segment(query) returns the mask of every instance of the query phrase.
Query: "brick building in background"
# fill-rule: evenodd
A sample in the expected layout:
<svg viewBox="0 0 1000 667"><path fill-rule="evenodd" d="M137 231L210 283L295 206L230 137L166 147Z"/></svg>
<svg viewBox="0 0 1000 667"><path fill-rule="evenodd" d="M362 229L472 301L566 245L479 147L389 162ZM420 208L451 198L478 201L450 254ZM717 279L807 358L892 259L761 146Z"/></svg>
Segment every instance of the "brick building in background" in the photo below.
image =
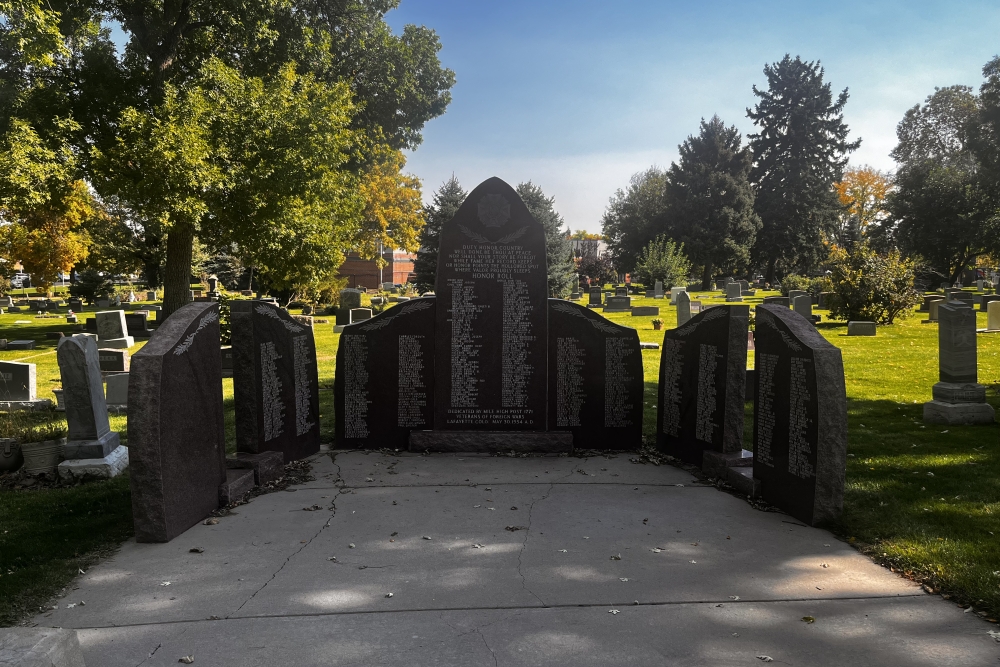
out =
<svg viewBox="0 0 1000 667"><path fill-rule="evenodd" d="M413 281L414 262L417 254L401 250L391 250L385 249L382 255L387 264L381 269L381 275L375 259L363 259L356 253L349 253L345 261L338 270L339 275L348 278L347 286L352 287L360 286L376 290L382 282L397 284L401 284Z"/></svg>

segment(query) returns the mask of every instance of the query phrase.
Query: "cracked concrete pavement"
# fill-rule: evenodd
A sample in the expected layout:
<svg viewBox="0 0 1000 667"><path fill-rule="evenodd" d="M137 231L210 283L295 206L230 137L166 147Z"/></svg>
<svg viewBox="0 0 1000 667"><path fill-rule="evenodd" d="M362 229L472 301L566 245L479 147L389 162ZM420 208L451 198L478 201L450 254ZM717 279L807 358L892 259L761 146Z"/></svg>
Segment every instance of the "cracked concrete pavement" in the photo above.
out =
<svg viewBox="0 0 1000 667"><path fill-rule="evenodd" d="M213 526L199 524L166 545L126 543L118 553L79 577L55 610L35 617L37 625L77 628L88 666L172 665L189 654L201 665L754 665L769 659L784 665L997 665L1000 646L988 633L995 627L876 565L826 531L807 527L784 514L756 511L741 499L700 484L678 467L631 464L628 454L586 458L564 457L501 458L476 455L388 455L377 452L325 452L315 457L312 482L256 498Z"/></svg>

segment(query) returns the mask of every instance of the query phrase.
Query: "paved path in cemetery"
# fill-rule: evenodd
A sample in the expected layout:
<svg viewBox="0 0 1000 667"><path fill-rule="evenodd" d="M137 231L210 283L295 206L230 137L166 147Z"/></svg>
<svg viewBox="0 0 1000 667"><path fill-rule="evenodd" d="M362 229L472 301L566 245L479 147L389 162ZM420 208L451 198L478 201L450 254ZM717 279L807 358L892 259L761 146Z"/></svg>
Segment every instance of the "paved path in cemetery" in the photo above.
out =
<svg viewBox="0 0 1000 667"><path fill-rule="evenodd" d="M167 544L125 544L118 554L81 576L54 612L36 618L38 624L77 628L89 667L175 666L181 656L194 655L196 666L335 665L759 665L769 656L777 666L998 665L1000 645L987 634L997 628L876 565L827 532L805 526L783 514L757 511L739 498L693 482L692 476L677 468L630 464L628 454L609 459L552 457L517 459L457 455L399 456L354 452L318 456L312 483L257 498L214 526L198 525Z"/></svg>

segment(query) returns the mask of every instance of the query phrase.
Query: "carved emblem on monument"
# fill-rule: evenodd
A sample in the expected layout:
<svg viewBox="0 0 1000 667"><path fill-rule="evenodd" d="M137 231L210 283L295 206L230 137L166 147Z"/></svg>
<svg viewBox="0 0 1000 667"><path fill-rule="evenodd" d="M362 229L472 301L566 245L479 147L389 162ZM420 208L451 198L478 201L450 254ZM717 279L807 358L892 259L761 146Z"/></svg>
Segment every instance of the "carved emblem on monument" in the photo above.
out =
<svg viewBox="0 0 1000 667"><path fill-rule="evenodd" d="M487 194L480 201L478 205L478 216L483 225L490 228L498 228L504 225L510 219L510 207L509 203L502 195L496 194Z"/></svg>

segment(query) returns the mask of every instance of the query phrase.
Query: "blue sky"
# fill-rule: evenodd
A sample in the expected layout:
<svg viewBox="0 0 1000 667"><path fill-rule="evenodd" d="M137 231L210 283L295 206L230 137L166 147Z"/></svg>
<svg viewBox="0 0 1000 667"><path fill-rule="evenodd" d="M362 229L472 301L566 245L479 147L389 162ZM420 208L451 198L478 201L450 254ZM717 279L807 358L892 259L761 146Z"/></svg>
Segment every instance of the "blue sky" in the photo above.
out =
<svg viewBox="0 0 1000 667"><path fill-rule="evenodd" d="M425 126L423 144L408 157L407 170L423 179L426 200L453 172L467 190L494 174L513 184L531 179L555 199L556 207L571 228L600 231L600 218L614 190L625 187L632 174L656 164L666 168L677 156L677 145L697 130L700 118L716 114L745 133L754 131L744 112L756 102L750 86L764 87L763 65L781 59L786 52L822 62L834 90L851 89L845 115L853 136L864 140L851 162L892 170L889 152L895 144L895 127L905 111L942 85L965 84L979 88L982 66L1000 51L1000 2L991 1L920 2L845 1L838 3L771 1L747 2L559 1L404 0L386 18L396 31L408 22L436 29L443 45L440 57L458 76L448 113Z"/></svg>

